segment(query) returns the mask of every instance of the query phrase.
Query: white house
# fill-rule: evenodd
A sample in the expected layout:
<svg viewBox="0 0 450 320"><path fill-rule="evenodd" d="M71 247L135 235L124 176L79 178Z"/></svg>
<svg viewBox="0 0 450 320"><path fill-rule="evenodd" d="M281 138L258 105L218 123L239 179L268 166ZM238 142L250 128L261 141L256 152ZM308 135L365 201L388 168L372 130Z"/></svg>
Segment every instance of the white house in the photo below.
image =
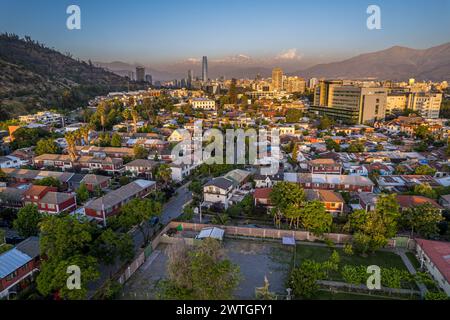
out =
<svg viewBox="0 0 450 320"><path fill-rule="evenodd" d="M20 168L21 164L22 166L22 161L20 158L13 156L9 155L7 156L0 156L0 168Z"/></svg>
<svg viewBox="0 0 450 320"><path fill-rule="evenodd" d="M223 177L218 177L220 178L216 178L204 185L203 189L203 193L204 199L205 204L210 205L219 203L223 205L225 209L229 206L235 183L231 180Z"/></svg>
<svg viewBox="0 0 450 320"><path fill-rule="evenodd" d="M441 289L450 297L450 242L435 241L420 239L416 239L416 253L422 267L425 267L427 270L435 280Z"/></svg>

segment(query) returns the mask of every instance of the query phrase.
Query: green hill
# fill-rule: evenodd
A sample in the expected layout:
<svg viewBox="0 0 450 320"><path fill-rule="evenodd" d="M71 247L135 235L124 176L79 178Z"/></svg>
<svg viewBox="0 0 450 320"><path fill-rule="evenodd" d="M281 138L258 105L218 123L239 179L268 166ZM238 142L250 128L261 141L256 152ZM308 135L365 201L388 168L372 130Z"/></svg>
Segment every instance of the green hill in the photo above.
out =
<svg viewBox="0 0 450 320"><path fill-rule="evenodd" d="M127 79L98 67L93 66L90 61L86 62L74 59L70 54L63 54L55 50L48 48L26 36L23 40L14 34L0 34L0 121L22 114L48 109L69 110L85 106L89 99L113 91L125 90L128 84ZM137 89L134 83L130 89Z"/></svg>

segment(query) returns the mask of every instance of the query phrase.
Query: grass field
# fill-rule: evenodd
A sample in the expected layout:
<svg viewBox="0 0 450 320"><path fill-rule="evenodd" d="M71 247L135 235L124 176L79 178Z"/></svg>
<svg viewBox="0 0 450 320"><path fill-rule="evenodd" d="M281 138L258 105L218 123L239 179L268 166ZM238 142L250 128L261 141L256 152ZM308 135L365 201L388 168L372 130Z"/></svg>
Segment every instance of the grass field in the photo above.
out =
<svg viewBox="0 0 450 320"><path fill-rule="evenodd" d="M406 251L406 255L416 270L419 270L420 266L420 264L416 257L414 253L408 251L407 253Z"/></svg>
<svg viewBox="0 0 450 320"><path fill-rule="evenodd" d="M315 300L399 300L399 298L397 297L391 297L375 295L370 295L357 293L343 292L332 293L332 292L321 290L315 298Z"/></svg>
<svg viewBox="0 0 450 320"><path fill-rule="evenodd" d="M334 249L332 248L306 245L297 245L296 256L296 266L300 265L302 261L308 259L320 262L327 261L335 249L339 253L341 259L340 266L348 265L352 265L356 266L361 265L376 265L382 268L385 267L395 267L403 270L407 270L406 267L400 257L395 253L383 251L378 251L373 254L369 254L366 258L355 254L350 256L345 254L342 249L338 248Z"/></svg>

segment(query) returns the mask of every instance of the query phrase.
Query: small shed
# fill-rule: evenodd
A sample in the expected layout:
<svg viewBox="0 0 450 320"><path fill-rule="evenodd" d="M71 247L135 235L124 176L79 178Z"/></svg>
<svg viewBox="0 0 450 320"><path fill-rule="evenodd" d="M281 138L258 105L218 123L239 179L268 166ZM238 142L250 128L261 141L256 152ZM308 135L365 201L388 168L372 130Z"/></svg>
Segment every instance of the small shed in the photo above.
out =
<svg viewBox="0 0 450 320"><path fill-rule="evenodd" d="M226 232L222 229L215 227L210 227L208 228L203 228L200 232L196 237L196 239L200 239L201 240L207 238L213 238L221 241L223 240L224 232Z"/></svg>

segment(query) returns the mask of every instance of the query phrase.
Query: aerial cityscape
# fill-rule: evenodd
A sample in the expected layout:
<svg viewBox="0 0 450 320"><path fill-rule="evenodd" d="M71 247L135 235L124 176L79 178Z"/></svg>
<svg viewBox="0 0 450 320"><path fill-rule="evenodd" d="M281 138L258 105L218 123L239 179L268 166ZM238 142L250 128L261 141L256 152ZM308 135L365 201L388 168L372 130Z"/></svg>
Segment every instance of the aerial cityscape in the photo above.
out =
<svg viewBox="0 0 450 320"><path fill-rule="evenodd" d="M0 307L11 300L127 300L165 301L230 300L219 309L181 304L171 313L211 317L214 313L267 316L275 313L277 299L292 304L315 300L400 300L417 301L450 300L450 0L396 2L326 1L320 5L304 1L239 1L174 3L133 1L43 1L35 2L2 0L0 14Z"/></svg>

